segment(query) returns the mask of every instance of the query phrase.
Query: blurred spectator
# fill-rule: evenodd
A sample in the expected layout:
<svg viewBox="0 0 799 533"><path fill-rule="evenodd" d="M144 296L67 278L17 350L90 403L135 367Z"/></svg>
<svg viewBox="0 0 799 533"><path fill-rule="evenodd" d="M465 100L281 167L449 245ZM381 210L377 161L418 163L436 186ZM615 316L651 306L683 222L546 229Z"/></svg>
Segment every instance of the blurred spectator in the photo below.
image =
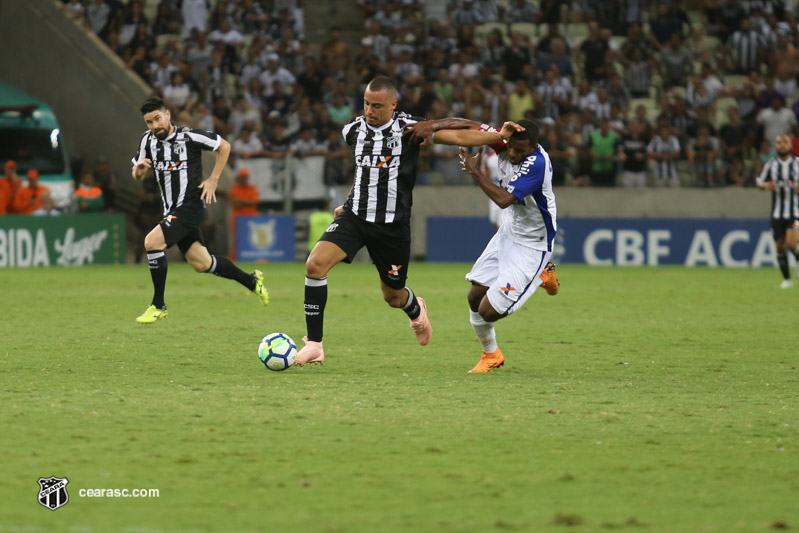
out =
<svg viewBox="0 0 799 533"><path fill-rule="evenodd" d="M486 44L481 53L481 63L486 66L492 66L501 64L506 50L504 43L504 39L501 31L497 29L490 31L486 38Z"/></svg>
<svg viewBox="0 0 799 533"><path fill-rule="evenodd" d="M527 110L535 110L535 103L534 98L525 81L521 79L516 82L514 93L513 91L508 98L508 117L513 120L519 120L524 117Z"/></svg>
<svg viewBox="0 0 799 533"><path fill-rule="evenodd" d="M511 44L507 47L503 60L506 84L506 90L509 92L514 90L514 86L518 87L517 83L523 76L525 66L531 64L531 54L529 46L524 40L523 36L518 32L512 31L510 35L511 39ZM453 78L453 70L450 68L450 77Z"/></svg>
<svg viewBox="0 0 799 533"><path fill-rule="evenodd" d="M169 0L159 2L156 11L156 15L152 26L154 35L171 34L179 34L182 32L183 22L182 16L177 1ZM195 28L194 31L200 31Z"/></svg>
<svg viewBox="0 0 799 533"><path fill-rule="evenodd" d="M30 213L34 216L56 216L62 214L62 210L56 207L54 200L53 200L49 191L46 191L42 193L40 200L41 200L41 207Z"/></svg>
<svg viewBox="0 0 799 533"><path fill-rule="evenodd" d="M538 69L543 72L548 71L553 64L557 66L561 76L571 78L574 74L571 58L567 54L565 41L560 38L556 38L551 41L551 53L541 52L537 63Z"/></svg>
<svg viewBox="0 0 799 533"><path fill-rule="evenodd" d="M471 0L462 0L456 8L450 12L450 20L453 25L457 27L478 25L484 22L484 17L479 7ZM524 0L518 0L516 1L524 3Z"/></svg>
<svg viewBox="0 0 799 533"><path fill-rule="evenodd" d="M699 126L696 138L690 139L687 149L688 159L689 163L693 166L696 182L707 187L712 187L719 184L716 181L716 166L719 155L719 144L718 139L710 136L709 128L706 126Z"/></svg>
<svg viewBox="0 0 799 533"><path fill-rule="evenodd" d="M726 44L726 48L724 52L728 59L730 65L735 72L742 74L746 74L754 70L759 70L759 65L761 58L765 51L766 47L766 43L762 36L751 28L749 19L743 18L740 23L740 29L731 35Z"/></svg>
<svg viewBox="0 0 799 533"><path fill-rule="evenodd" d="M274 93L274 82L279 81L284 89L292 87L295 83L296 79L292 73L280 65L280 57L275 53L267 55L267 69L258 77L263 87L264 94L268 97Z"/></svg>
<svg viewBox="0 0 799 533"><path fill-rule="evenodd" d="M0 214L4 214L11 213L14 200L19 190L22 186L22 180L17 174L17 164L10 160L5 162L4 167L4 174L0 181Z"/></svg>
<svg viewBox="0 0 799 533"><path fill-rule="evenodd" d="M618 157L622 164L621 186L629 187L645 187L647 184L647 140L643 135L642 125L636 121L632 121L629 126L629 133L624 136L618 148Z"/></svg>
<svg viewBox="0 0 799 533"><path fill-rule="evenodd" d="M548 70L545 75L544 82L537 87L534 94L536 108L541 110L539 114L542 117L549 117L554 119L558 117L560 113L560 109L568 106L568 93L556 84L556 73L552 70Z"/></svg>
<svg viewBox="0 0 799 533"><path fill-rule="evenodd" d="M29 215L41 207L41 195L45 192L50 192L48 187L39 185L39 173L37 169L29 169L26 175L27 181L27 185L20 186L15 195L13 200L11 212L18 214L22 214Z"/></svg>
<svg viewBox="0 0 799 533"><path fill-rule="evenodd" d="M677 138L671 134L671 128L665 123L660 123L656 133L650 142L647 148L647 155L650 160L654 161L654 171L655 185L660 186L677 187L679 184L676 161L680 156L681 147Z"/></svg>
<svg viewBox="0 0 799 533"><path fill-rule="evenodd" d="M627 108L631 99L631 94L622 79L618 74L613 74L610 79L610 83L607 90L607 96L612 106L614 105L619 107L626 115Z"/></svg>
<svg viewBox="0 0 799 533"><path fill-rule="evenodd" d="M299 135L290 145L288 155L292 156L296 158L301 158L313 156L322 156L326 155L325 146L317 141L314 136L314 129L308 126L303 126L300 131Z"/></svg>
<svg viewBox="0 0 799 533"><path fill-rule="evenodd" d="M656 18L650 21L650 28L651 42L655 50L660 50L666 47L673 35L680 35L682 31L682 22L670 12L668 4L662 3L658 5Z"/></svg>
<svg viewBox="0 0 799 533"><path fill-rule="evenodd" d="M269 111L266 105L266 100L263 95L262 86L260 82L257 78L251 78L247 86L242 89L241 96L247 100L249 107L250 107L261 112Z"/></svg>
<svg viewBox="0 0 799 533"><path fill-rule="evenodd" d="M538 23L540 18L540 11L537 4L535 4L527 0L512 0L505 13L505 21L510 24L519 22Z"/></svg>
<svg viewBox="0 0 799 533"><path fill-rule="evenodd" d="M92 175L95 183L101 189L105 207L109 210L113 210L116 205L116 196L118 179L116 175L110 171L107 158L101 155L97 157Z"/></svg>
<svg viewBox="0 0 799 533"><path fill-rule="evenodd" d="M143 5L140 0L131 0L126 6L122 25L119 36L119 44L126 47L132 40L136 32L138 25L141 24L148 26L149 22L147 18L144 14Z"/></svg>
<svg viewBox="0 0 799 533"><path fill-rule="evenodd" d="M262 130L262 126L261 115L259 111L251 106L247 99L243 96L238 96L235 103L235 107L230 116L229 121L231 128L231 132L234 137L238 136L243 127L247 127L254 133L259 134Z"/></svg>
<svg viewBox="0 0 799 533"><path fill-rule="evenodd" d="M191 35L192 30L196 29L204 33L207 29L207 22L209 5L207 0L182 0L181 7L181 12L183 20L183 28L182 37L185 39Z"/></svg>
<svg viewBox="0 0 799 533"><path fill-rule="evenodd" d="M599 129L592 132L589 138L590 142L589 144L593 162L592 166L591 183L595 186L615 186L616 165L615 161L620 139L617 133L609 129L609 118L603 118L599 120Z"/></svg>
<svg viewBox="0 0 799 533"><path fill-rule="evenodd" d="M328 38L322 45L320 49L320 58L329 73L334 75L345 72L350 67L350 51L349 46L342 40L340 30L334 27L330 31Z"/></svg>
<svg viewBox="0 0 799 533"><path fill-rule="evenodd" d="M542 144L549 155L552 163L553 174L552 175L552 186L561 186L565 185L567 172L569 171L570 163L570 159L572 155L567 136L558 134L555 128L550 127L546 131L542 140Z"/></svg>
<svg viewBox="0 0 799 533"><path fill-rule="evenodd" d="M770 108L774 99L778 98L785 101L786 95L777 90L775 84L775 79L771 76L766 76L764 80L764 87L760 89L757 99L757 104L760 109Z"/></svg>
<svg viewBox="0 0 799 533"><path fill-rule="evenodd" d="M208 40L206 34L195 28L191 33L191 39L186 41L184 51L184 63L189 67L191 79L198 83L203 83L207 72L212 63L212 57L213 47Z"/></svg>
<svg viewBox="0 0 799 533"><path fill-rule="evenodd" d="M668 46L664 47L658 56L659 64L665 90L673 86L685 86L689 75L691 74L693 66L693 58L690 51L682 45L682 40L679 33L672 33L668 41Z"/></svg>
<svg viewBox="0 0 799 533"><path fill-rule="evenodd" d="M85 12L85 8L81 0L67 0L63 7L70 17L74 20L78 20L83 18Z"/></svg>
<svg viewBox="0 0 799 533"><path fill-rule="evenodd" d="M569 46L564 36L560 34L559 24L555 23L549 23L547 26L547 34L539 40L536 47L539 54L552 53L551 46L552 41L557 39L560 40L564 43L565 53L569 54Z"/></svg>
<svg viewBox="0 0 799 533"><path fill-rule="evenodd" d="M151 50L151 57L153 60L150 65L151 85L162 92L171 82L173 74L178 72L178 67L171 62L171 57L158 48Z"/></svg>
<svg viewBox="0 0 799 533"><path fill-rule="evenodd" d="M590 82L595 82L605 78L606 73L605 68L606 59L609 49L609 43L601 37L599 26L595 21L588 24L589 32L589 36L580 46L576 51L583 56L585 77L586 76Z"/></svg>
<svg viewBox="0 0 799 533"><path fill-rule="evenodd" d="M700 25L696 25L692 29L690 36L686 39L685 44L686 48L691 52L694 61L703 63L712 59L714 50L706 36L706 31L704 27Z"/></svg>
<svg viewBox="0 0 799 533"><path fill-rule="evenodd" d="M302 72L297 75L296 80L298 87L302 89L303 95L309 97L312 102L321 101L323 97L323 89L324 75L319 71L316 59L311 56L304 58L304 67Z"/></svg>
<svg viewBox="0 0 799 533"><path fill-rule="evenodd" d="M240 129L239 135L235 139L232 145L232 152L237 158L248 159L254 157L259 157L265 155L263 146L257 135L253 135L252 131L249 127L245 126Z"/></svg>
<svg viewBox="0 0 799 533"><path fill-rule="evenodd" d="M727 109L728 122L721 127L720 134L721 154L726 165L737 160L743 161L744 157L748 152L751 147L751 133L740 121L737 108L732 106Z"/></svg>
<svg viewBox="0 0 799 533"><path fill-rule="evenodd" d="M733 160L726 168L725 174L726 178L725 182L728 186L735 187L747 187L752 186L753 182L752 178L747 174L742 160Z"/></svg>
<svg viewBox="0 0 799 533"><path fill-rule="evenodd" d="M177 71L172 74L170 82L168 86L163 89L163 97L167 104L173 111L176 115L181 111L185 110L193 96L191 89L185 81L181 72Z"/></svg>
<svg viewBox="0 0 799 533"><path fill-rule="evenodd" d="M691 78L686 90L686 101L693 109L709 109L714 106L715 100L712 94L710 94L704 82L699 75L696 75Z"/></svg>
<svg viewBox="0 0 799 533"><path fill-rule="evenodd" d="M580 111L593 109L598 102L597 94L592 90L591 85L587 78L582 78L578 90L572 100L572 106Z"/></svg>
<svg viewBox="0 0 799 533"><path fill-rule="evenodd" d="M85 172L81 177L79 185L74 194L74 198L73 202L78 213L98 213L104 208L104 201L102 189L96 186L92 172Z"/></svg>
<svg viewBox="0 0 799 533"><path fill-rule="evenodd" d="M784 107L784 100L779 96L772 98L771 107L764 109L757 115L756 122L763 127L763 137L769 144L773 144L779 135L789 134L797 123L797 118L791 110Z"/></svg>
<svg viewBox="0 0 799 533"><path fill-rule="evenodd" d="M778 39L776 49L771 57L771 70L776 78L775 83L775 89L791 99L795 98L796 92L796 78L799 73L799 55L796 49L790 41L790 37L786 35L780 35Z"/></svg>
<svg viewBox="0 0 799 533"><path fill-rule="evenodd" d="M235 260L237 218L240 216L253 216L258 215L258 207L259 197L257 187L249 183L250 171L245 168L241 168L237 171L234 185L232 185L228 193L228 199L230 203L232 211L231 216L231 260Z"/></svg>
<svg viewBox="0 0 799 533"><path fill-rule="evenodd" d="M611 104L608 95L608 90L601 86L597 91L597 100L590 108L595 120L597 123L601 120L611 120Z"/></svg>

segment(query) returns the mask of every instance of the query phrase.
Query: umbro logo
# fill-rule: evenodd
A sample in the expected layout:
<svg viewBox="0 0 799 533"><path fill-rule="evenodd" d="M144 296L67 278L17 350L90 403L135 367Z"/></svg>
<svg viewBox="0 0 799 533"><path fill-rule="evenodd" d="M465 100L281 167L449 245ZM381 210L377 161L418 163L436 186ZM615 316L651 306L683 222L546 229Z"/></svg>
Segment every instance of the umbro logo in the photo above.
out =
<svg viewBox="0 0 799 533"><path fill-rule="evenodd" d="M339 225L338 223L331 223L325 231L326 232L332 232L336 230Z"/></svg>

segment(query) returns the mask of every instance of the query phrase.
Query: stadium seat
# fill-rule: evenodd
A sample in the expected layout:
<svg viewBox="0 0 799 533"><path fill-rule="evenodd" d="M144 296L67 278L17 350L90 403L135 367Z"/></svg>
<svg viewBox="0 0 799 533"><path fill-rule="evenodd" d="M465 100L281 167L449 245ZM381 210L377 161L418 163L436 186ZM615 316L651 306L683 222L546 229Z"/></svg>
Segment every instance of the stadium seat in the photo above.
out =
<svg viewBox="0 0 799 533"><path fill-rule="evenodd" d="M723 82L726 88L731 88L741 84L748 80L748 75L742 75L728 74L724 76Z"/></svg>
<svg viewBox="0 0 799 533"><path fill-rule="evenodd" d="M512 23L510 26L510 32L516 32L522 35L527 36L531 43L536 43L538 39L539 32L538 31L538 27L536 24L528 22L521 22L517 23Z"/></svg>
<svg viewBox="0 0 799 533"><path fill-rule="evenodd" d="M729 122L727 114L729 108L733 107L737 108L737 101L731 97L723 97L716 100L715 105L715 124L717 128Z"/></svg>
<svg viewBox="0 0 799 533"><path fill-rule="evenodd" d="M565 32L565 36L571 45L579 47L589 34L587 24L583 23L569 24Z"/></svg>

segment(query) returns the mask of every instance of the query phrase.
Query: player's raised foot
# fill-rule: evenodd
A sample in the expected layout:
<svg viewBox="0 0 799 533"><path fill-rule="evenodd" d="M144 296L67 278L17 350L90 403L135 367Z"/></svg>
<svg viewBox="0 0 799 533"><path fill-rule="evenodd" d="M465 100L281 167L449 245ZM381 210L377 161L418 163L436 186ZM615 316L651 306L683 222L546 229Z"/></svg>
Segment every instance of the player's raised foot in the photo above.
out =
<svg viewBox="0 0 799 533"><path fill-rule="evenodd" d="M423 346L428 344L432 335L432 327L427 315L426 304L422 297L417 298L421 310L419 315L415 320L411 320L410 323L416 337L418 343Z"/></svg>
<svg viewBox="0 0 799 533"><path fill-rule="evenodd" d="M158 320L166 319L168 314L166 307L162 308L158 308L154 305L150 305L143 314L136 318L136 322L143 324L149 324L153 323Z"/></svg>
<svg viewBox="0 0 799 533"><path fill-rule="evenodd" d="M264 278L263 273L259 270L255 270L251 274L255 280L255 286L252 292L258 296L261 300L264 305L268 305L270 300L269 298L269 294L263 283Z"/></svg>
<svg viewBox="0 0 799 533"><path fill-rule="evenodd" d="M322 343L323 342L309 341L306 335L302 339L305 345L297 354L296 359L294 364L300 366L311 363L312 364L323 363L324 359L324 353Z"/></svg>
<svg viewBox="0 0 799 533"><path fill-rule="evenodd" d="M786 279L781 282L780 287L782 289L788 289L793 288L794 284L792 280L788 279Z"/></svg>
<svg viewBox="0 0 799 533"><path fill-rule="evenodd" d="M503 366L505 361L504 357L499 349L490 354L484 353L480 360L475 367L471 369L468 373L483 373L488 372L496 368Z"/></svg>
<svg viewBox="0 0 799 533"><path fill-rule="evenodd" d="M548 262L540 276L543 281L541 285L549 295L558 295L560 283L556 276L556 266L553 262Z"/></svg>

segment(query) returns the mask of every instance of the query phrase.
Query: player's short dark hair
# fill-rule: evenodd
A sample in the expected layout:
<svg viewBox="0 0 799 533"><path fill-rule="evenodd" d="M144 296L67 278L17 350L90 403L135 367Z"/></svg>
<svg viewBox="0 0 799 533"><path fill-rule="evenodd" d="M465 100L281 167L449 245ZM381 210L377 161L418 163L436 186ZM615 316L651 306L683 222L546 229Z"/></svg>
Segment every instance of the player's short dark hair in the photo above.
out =
<svg viewBox="0 0 799 533"><path fill-rule="evenodd" d="M155 111L160 110L166 110L167 107L163 99L157 96L151 96L146 99L141 106L140 111L142 115Z"/></svg>
<svg viewBox="0 0 799 533"><path fill-rule="evenodd" d="M385 76L377 76L371 80L367 86L366 90L377 92L386 90L390 94L396 96L396 86L393 80Z"/></svg>
<svg viewBox="0 0 799 533"><path fill-rule="evenodd" d="M523 119L517 122L521 126L525 128L525 130L520 132L514 132L510 138L510 140L528 140L531 147L537 145L539 141L540 131L539 126L534 121L527 119Z"/></svg>

